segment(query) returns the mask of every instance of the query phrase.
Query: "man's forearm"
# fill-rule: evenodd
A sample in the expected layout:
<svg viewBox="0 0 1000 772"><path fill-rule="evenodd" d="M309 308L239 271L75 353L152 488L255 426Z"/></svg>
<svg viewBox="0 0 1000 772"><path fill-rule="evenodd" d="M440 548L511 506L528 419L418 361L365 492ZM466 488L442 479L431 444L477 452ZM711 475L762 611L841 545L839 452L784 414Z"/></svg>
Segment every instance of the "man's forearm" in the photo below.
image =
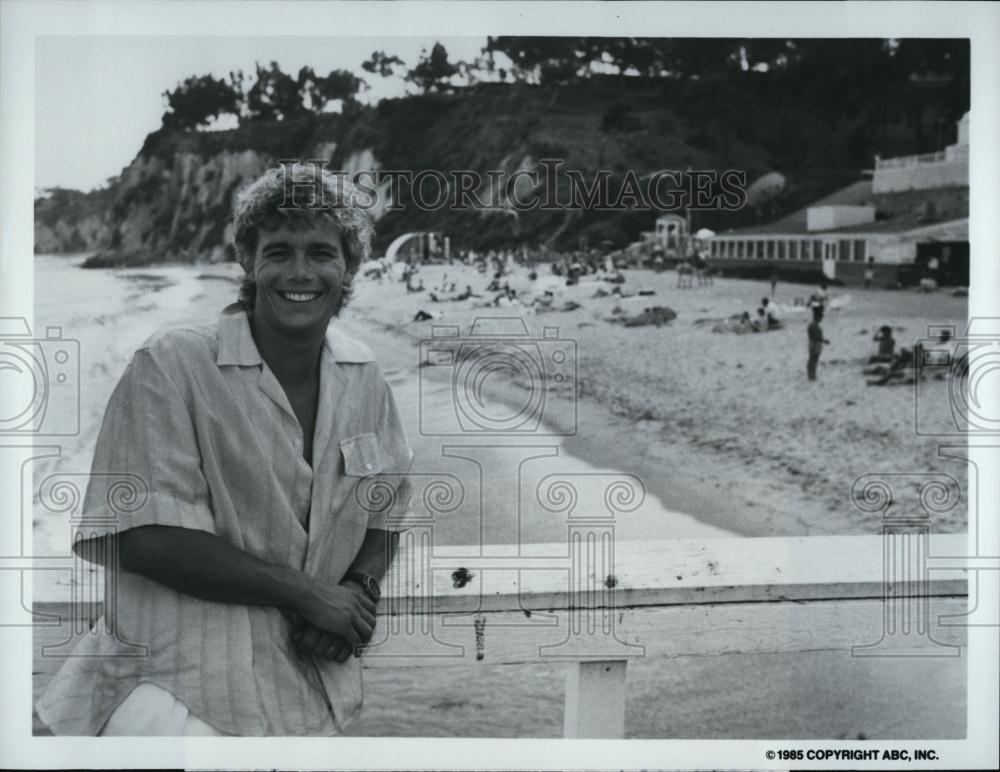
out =
<svg viewBox="0 0 1000 772"><path fill-rule="evenodd" d="M119 562L122 568L141 575L177 591L211 601L248 605L272 606L297 610L310 593L312 580L305 574L293 568L270 563L255 557L211 534L191 529L163 526L144 526L119 533Z"/></svg>
<svg viewBox="0 0 1000 772"><path fill-rule="evenodd" d="M381 582L395 555L398 542L398 532L392 532L376 529L368 529L365 538L359 551L347 572L367 574Z"/></svg>

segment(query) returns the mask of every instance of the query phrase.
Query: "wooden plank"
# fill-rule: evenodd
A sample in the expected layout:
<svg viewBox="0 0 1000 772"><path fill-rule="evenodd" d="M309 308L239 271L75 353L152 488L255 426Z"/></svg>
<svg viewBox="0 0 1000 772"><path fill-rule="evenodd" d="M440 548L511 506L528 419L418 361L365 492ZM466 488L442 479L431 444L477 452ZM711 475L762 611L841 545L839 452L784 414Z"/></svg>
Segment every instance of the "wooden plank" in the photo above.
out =
<svg viewBox="0 0 1000 772"><path fill-rule="evenodd" d="M573 663L568 668L565 698L564 738L587 738L624 739L626 695L626 676L627 660L613 661L597 661Z"/></svg>
<svg viewBox="0 0 1000 772"><path fill-rule="evenodd" d="M508 545L508 556L481 556L475 547L451 547L415 557L409 549L402 549L387 580L390 595L402 600L392 608L397 612L413 613L418 598L423 609L431 597L434 612L477 612L511 610L540 610L576 605L626 607L641 605L670 605L834 598L882 597L893 577L886 574L886 551L891 544L878 535L855 536L786 537L614 542L613 563L591 553L582 566L575 562L566 543ZM927 580L908 584L909 594L960 595L967 594L967 573L959 567L925 572L926 566L913 566L923 573L909 575ZM968 554L967 534L937 534L915 538L927 540L921 553L933 559Z"/></svg>
<svg viewBox="0 0 1000 772"><path fill-rule="evenodd" d="M420 633L415 620L409 627L405 618L396 618L397 628L391 629L390 618L380 617L372 643L362 658L365 667L430 667L463 664L506 664L567 660L600 660L657 657L714 656L723 654L839 650L850 656L853 648L883 642L883 652L854 650L854 656L885 656L895 651L914 656L956 656L967 640L964 627L942 627L935 622L942 615L965 613L967 597L928 598L920 617L930 622L925 629L914 623L908 630L897 624L895 634L883 634L889 627L885 615L894 606L879 599L867 599L645 607L614 610L609 631L603 617L596 619L587 612L552 611L525 616L524 612L487 612L474 615L435 615L429 633Z"/></svg>
<svg viewBox="0 0 1000 772"><path fill-rule="evenodd" d="M457 546L423 549L420 544L433 544L429 534L417 529L403 534L400 552L384 584L380 613L434 613L539 610L581 605L625 608L642 605L677 605L833 598L883 597L887 581L898 579L886 574L886 553L892 544L879 535L639 541L617 541L609 536L610 550L600 545L572 554L568 541L549 544L493 545L487 557L475 546ZM934 570L914 563L908 576L922 581L907 584L909 594L967 595L967 573L962 567L963 556L969 553L966 533L909 537L924 541L917 552Z"/></svg>

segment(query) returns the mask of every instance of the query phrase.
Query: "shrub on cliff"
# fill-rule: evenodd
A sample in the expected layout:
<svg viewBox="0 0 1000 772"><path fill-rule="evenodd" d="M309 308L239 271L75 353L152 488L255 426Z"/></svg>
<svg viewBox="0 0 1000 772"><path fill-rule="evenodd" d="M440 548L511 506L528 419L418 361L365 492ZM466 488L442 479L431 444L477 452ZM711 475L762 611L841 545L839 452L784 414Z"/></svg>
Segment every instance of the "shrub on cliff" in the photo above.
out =
<svg viewBox="0 0 1000 772"><path fill-rule="evenodd" d="M163 128L174 130L193 130L205 126L212 120L224 114L239 115L243 101L243 96L237 85L236 77L231 72L229 81L214 78L210 75L190 77L174 89L163 93L168 109L162 118Z"/></svg>

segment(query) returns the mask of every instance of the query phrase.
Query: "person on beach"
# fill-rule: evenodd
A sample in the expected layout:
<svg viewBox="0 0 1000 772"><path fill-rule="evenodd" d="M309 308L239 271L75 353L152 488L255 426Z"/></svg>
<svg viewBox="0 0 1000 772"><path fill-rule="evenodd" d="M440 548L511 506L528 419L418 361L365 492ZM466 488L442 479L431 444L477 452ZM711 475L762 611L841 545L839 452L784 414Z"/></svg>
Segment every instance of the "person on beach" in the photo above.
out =
<svg viewBox="0 0 1000 772"><path fill-rule="evenodd" d="M769 299L766 297L761 300L761 307L759 311L766 321L766 329L770 330L780 329L784 326L779 317L775 304L771 303Z"/></svg>
<svg viewBox="0 0 1000 772"><path fill-rule="evenodd" d="M812 311L813 315L813 319L807 327L808 345L808 351L807 374L809 381L817 381L816 372L823 345L829 345L830 341L824 338L820 323L823 318L823 306L815 306Z"/></svg>
<svg viewBox="0 0 1000 772"><path fill-rule="evenodd" d="M895 352L895 340L892 334L892 328L887 325L883 325L876 334L873 339L878 345L876 354L869 359L869 364L880 363L892 363Z"/></svg>
<svg viewBox="0 0 1000 772"><path fill-rule="evenodd" d="M350 297L357 271L370 253L373 227L350 183L314 165L293 165L269 170L240 194L234 214L234 245L245 274L238 301L224 310L216 323L160 331L138 349L110 398L97 442L75 553L106 566L110 586L102 635L86 635L36 704L39 716L56 735L149 735L334 736L359 715L363 694L359 647L372 639L382 579L407 520L411 455L392 393L367 346L343 334L333 322ZM132 485L134 494L126 511L110 510L114 485Z"/></svg>
<svg viewBox="0 0 1000 772"><path fill-rule="evenodd" d="M888 365L881 363L869 367L863 370L864 374L871 377L866 380L867 385L874 385L881 386L895 384L914 383L916 367L916 360L913 351L903 347L891 359Z"/></svg>

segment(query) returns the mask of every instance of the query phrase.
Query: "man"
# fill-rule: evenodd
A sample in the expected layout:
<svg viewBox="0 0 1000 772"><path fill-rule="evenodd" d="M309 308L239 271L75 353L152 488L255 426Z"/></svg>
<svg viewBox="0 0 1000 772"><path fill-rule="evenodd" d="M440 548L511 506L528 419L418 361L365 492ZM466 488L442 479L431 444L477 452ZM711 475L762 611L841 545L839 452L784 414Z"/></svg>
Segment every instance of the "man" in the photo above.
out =
<svg viewBox="0 0 1000 772"><path fill-rule="evenodd" d="M56 675L38 705L39 715L56 734L119 734L334 735L359 714L362 699L360 662L352 653L372 638L381 579L394 552L410 490L405 475L412 459L391 392L367 348L330 325L348 300L358 268L369 255L373 226L347 183L313 166L272 169L241 193L235 212L235 247L245 275L239 302L226 309L216 324L160 332L139 349L111 397L99 436L83 511L85 534L73 549L90 561L111 553L107 568L117 585L117 600L105 610L113 635L88 636ZM108 480L141 480L132 511L109 519Z"/></svg>
<svg viewBox="0 0 1000 772"><path fill-rule="evenodd" d="M810 381L816 381L816 372L820 355L824 344L829 345L830 342L824 338L820 323L823 317L823 306L814 306L812 310L813 316L813 321L807 326L808 344L809 353L807 365L807 376Z"/></svg>

